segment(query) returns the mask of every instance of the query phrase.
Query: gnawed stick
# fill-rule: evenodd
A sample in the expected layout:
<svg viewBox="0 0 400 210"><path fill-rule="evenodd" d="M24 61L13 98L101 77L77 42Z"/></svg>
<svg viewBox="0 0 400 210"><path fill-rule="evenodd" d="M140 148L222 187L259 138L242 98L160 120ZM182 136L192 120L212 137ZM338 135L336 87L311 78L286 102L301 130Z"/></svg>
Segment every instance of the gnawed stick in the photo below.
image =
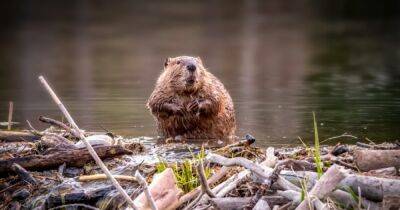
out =
<svg viewBox="0 0 400 210"><path fill-rule="evenodd" d="M256 174L261 178L265 179L269 179L272 173L272 171L267 171L263 168L255 163L245 158L240 157L232 158L227 158L220 155L210 153L206 158L210 162L219 164L225 166L242 166Z"/></svg>
<svg viewBox="0 0 400 210"><path fill-rule="evenodd" d="M93 181L105 179L107 179L109 178L105 175L107 174L96 174L92 175L83 175L78 177L78 181L82 182L89 181ZM137 182L137 180L136 178L132 176L122 175L114 175L112 176L116 179L129 181L133 182Z"/></svg>
<svg viewBox="0 0 400 210"><path fill-rule="evenodd" d="M207 182L207 181L204 170L203 162L204 161L200 160L197 166L197 170L199 178L200 184L201 182L202 191L208 195L209 197L214 198L215 196L215 195L211 190Z"/></svg>
<svg viewBox="0 0 400 210"><path fill-rule="evenodd" d="M39 76L39 79L54 101L58 106L61 111L65 116L70 124L76 131L79 134L80 138L85 144L89 152L93 158L110 180L112 182L113 186L115 186L119 193L125 198L128 203L133 209L137 209L135 205L130 197L126 192L120 185L118 182L112 175L108 169L99 157L93 148L87 140L67 110L58 97L52 89L44 78L43 76Z"/></svg>
<svg viewBox="0 0 400 210"><path fill-rule="evenodd" d="M333 191L334 189L346 176L345 174L339 166L335 165L333 165L324 173L308 194L308 195L300 204L296 209L297 210L303 210L310 209L309 203L314 201L312 200L320 199L324 198L327 194Z"/></svg>
<svg viewBox="0 0 400 210"><path fill-rule="evenodd" d="M140 185L144 188L144 192L146 196L148 203L149 203L152 210L156 210L158 209L154 199L151 194L149 190L148 185L146 181L143 176L142 176L138 170L136 170L135 177L138 181Z"/></svg>
<svg viewBox="0 0 400 210"><path fill-rule="evenodd" d="M8 121L8 130L11 130L12 126L13 109L13 102L11 101L9 102L9 106Z"/></svg>
<svg viewBox="0 0 400 210"><path fill-rule="evenodd" d="M355 150L354 153L354 161L358 168L362 171L368 171L370 170L383 168L390 167L395 167L399 168L400 166L400 151L399 149L397 150Z"/></svg>

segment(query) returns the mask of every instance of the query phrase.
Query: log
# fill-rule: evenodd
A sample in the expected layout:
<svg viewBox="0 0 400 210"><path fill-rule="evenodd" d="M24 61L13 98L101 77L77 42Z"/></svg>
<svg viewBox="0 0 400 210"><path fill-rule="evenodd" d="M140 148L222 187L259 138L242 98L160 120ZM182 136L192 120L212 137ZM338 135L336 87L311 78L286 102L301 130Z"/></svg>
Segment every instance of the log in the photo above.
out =
<svg viewBox="0 0 400 210"><path fill-rule="evenodd" d="M34 134L30 132L18 131L0 131L0 141L11 142L27 141L30 142L36 141L40 139L40 136Z"/></svg>
<svg viewBox="0 0 400 210"><path fill-rule="evenodd" d="M68 166L81 167L87 163L93 160L89 152L85 149L73 149L69 150L57 151L51 154L45 155L33 155L2 160L0 160L0 173L4 173L12 169L11 168L12 164L16 163L26 169L31 170L43 170L47 169L56 168L64 163ZM118 145L113 146L107 146L95 147L94 149L101 159L127 154L132 154L132 151L126 149Z"/></svg>
<svg viewBox="0 0 400 210"><path fill-rule="evenodd" d="M15 163L11 166L12 171L17 174L20 178L22 180L33 185L37 185L38 183L36 179L25 169L19 165Z"/></svg>
<svg viewBox="0 0 400 210"><path fill-rule="evenodd" d="M346 186L350 187L354 192L358 192L358 188L360 188L363 197L367 198L367 199L372 201L381 202L385 196L396 195L400 195L400 180L396 179L379 178L375 177L356 175L351 175L342 181L340 185L346 188Z"/></svg>
<svg viewBox="0 0 400 210"><path fill-rule="evenodd" d="M358 168L362 171L367 171L375 169L390 167L400 167L400 150L358 150L354 151L354 161Z"/></svg>
<svg viewBox="0 0 400 210"><path fill-rule="evenodd" d="M333 165L324 173L305 198L296 209L297 210L306 210L310 208L311 207L307 204L311 201L313 202L314 199L323 199L328 193L332 192L341 181L346 177L345 174L339 166L335 165Z"/></svg>

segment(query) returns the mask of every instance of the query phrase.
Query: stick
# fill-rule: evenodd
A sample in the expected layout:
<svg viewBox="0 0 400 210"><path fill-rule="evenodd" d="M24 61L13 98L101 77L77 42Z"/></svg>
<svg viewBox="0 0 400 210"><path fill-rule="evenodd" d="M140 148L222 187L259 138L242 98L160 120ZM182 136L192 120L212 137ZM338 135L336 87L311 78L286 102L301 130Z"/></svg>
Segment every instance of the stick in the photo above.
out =
<svg viewBox="0 0 400 210"><path fill-rule="evenodd" d="M129 195L126 192L112 175L105 165L94 150L93 148L87 140L65 107L52 89L44 78L43 76L39 76L39 79L42 84L48 92L61 111L65 116L70 124L76 131L79 135L81 139L85 144L90 154L93 158L110 180L120 194L125 198L128 203L133 209L137 209Z"/></svg>
<svg viewBox="0 0 400 210"><path fill-rule="evenodd" d="M148 185L146 181L143 176L142 176L138 170L136 170L135 176L139 183L144 189L145 194L152 210L156 210L158 209L156 203L155 205L155 201L152 196L149 190Z"/></svg>
<svg viewBox="0 0 400 210"><path fill-rule="evenodd" d="M82 182L89 181L100 180L109 178L105 175L107 174L95 174L93 175L83 175L78 177L78 181ZM132 176L122 175L114 175L112 176L116 179L129 181L133 182L137 182L137 180L136 178Z"/></svg>
<svg viewBox="0 0 400 210"><path fill-rule="evenodd" d="M11 130L12 125L13 109L13 102L11 101L9 102L9 106L8 121L8 130Z"/></svg>
<svg viewBox="0 0 400 210"><path fill-rule="evenodd" d="M197 168L200 184L201 182L202 191L208 195L209 197L214 198L215 196L215 195L211 190L207 182L207 181L204 170L203 162L204 161L200 160L197 166Z"/></svg>
<svg viewBox="0 0 400 210"><path fill-rule="evenodd" d="M68 132L77 137L79 137L79 134L71 129L70 127L63 123L59 121L43 116L39 116L39 121L40 121L44 123L48 123L48 124L56 126L63 129Z"/></svg>
<svg viewBox="0 0 400 210"><path fill-rule="evenodd" d="M333 165L324 173L308 194L308 195L300 204L296 209L297 210L310 209L309 202L313 203L314 201L313 200L321 199L323 198L329 193L334 190L337 185L346 177L345 173L337 165Z"/></svg>

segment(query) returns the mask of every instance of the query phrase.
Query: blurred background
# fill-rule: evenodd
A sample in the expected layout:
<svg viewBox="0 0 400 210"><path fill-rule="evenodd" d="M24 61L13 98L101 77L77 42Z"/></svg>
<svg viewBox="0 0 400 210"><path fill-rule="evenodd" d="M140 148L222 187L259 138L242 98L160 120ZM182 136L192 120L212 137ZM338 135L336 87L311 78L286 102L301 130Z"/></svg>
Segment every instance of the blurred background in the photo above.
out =
<svg viewBox="0 0 400 210"><path fill-rule="evenodd" d="M157 136L154 120L145 107L146 101L161 70L165 58L181 55L191 55L200 56L207 68L223 82L234 100L238 123L237 135L242 136L247 133L253 134L261 145L280 144L298 144L298 136L309 142L313 138L312 111L316 112L321 139L346 133L376 141L392 141L400 138L400 1L349 0L265 1L91 1L34 0L1 2L0 67L0 121L7 121L8 101L14 101L14 120L21 122L20 127L26 127L25 120L30 120L36 128L43 128L36 118L41 114L60 119L62 115L38 82L37 76L42 74L47 78L81 127L88 130L102 130L101 126L121 135L134 137L143 136L153 137ZM339 139L350 143L351 139Z"/></svg>

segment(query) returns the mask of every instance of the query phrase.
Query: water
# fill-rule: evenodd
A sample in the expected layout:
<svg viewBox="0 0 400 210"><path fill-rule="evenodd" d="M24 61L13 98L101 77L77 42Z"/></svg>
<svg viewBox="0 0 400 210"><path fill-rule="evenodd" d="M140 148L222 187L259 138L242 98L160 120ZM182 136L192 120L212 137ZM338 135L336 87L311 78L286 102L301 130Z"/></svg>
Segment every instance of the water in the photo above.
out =
<svg viewBox="0 0 400 210"><path fill-rule="evenodd" d="M376 141L392 141L400 138L400 28L397 3L390 1L384 6L373 1L333 4L307 1L288 4L277 1L235 1L192 2L184 3L176 1L108 3L104 1L95 2L87 1L28 1L21 3L2 3L2 26L0 40L0 119L6 120L8 100L15 101L15 120L25 125L25 120L30 120L36 128L45 128L36 120L40 114L60 119L60 113L36 78L41 74L47 78L81 127L88 130L100 130L104 127L118 134L131 137L146 136L153 137L157 136L154 120L144 105L153 88L166 57L181 55L199 55L212 73L219 77L231 94L235 104L239 137L249 132L256 137L259 145L299 144L298 136L309 142L312 136L312 111L316 112L322 139L347 133ZM350 139L339 139L343 142L350 142Z"/></svg>

